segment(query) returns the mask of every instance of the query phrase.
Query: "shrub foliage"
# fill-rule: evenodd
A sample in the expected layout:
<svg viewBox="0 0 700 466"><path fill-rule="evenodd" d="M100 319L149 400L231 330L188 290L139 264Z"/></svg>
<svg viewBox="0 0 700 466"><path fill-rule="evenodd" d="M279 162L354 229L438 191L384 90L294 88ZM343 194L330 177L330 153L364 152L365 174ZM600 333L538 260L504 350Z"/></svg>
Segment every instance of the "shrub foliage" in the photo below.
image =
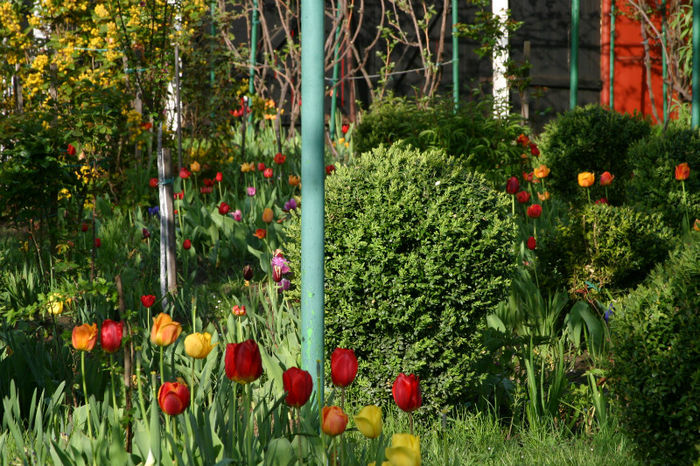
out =
<svg viewBox="0 0 700 466"><path fill-rule="evenodd" d="M402 144L362 154L353 167L341 167L326 180L325 306L326 346L330 351L337 347L354 348L360 363L358 377L353 386L353 399L366 404L388 403L391 399L391 384L399 372L414 373L420 378L424 396L424 405L434 409L454 406L472 397L480 379L475 366L481 351L481 335L486 315L509 291L515 228L507 213L509 202L505 195L488 188L482 175L468 173L453 159L436 150L422 152ZM299 265L299 227L297 223L291 227L291 237L298 239L289 249L293 264Z"/></svg>
<svg viewBox="0 0 700 466"><path fill-rule="evenodd" d="M614 345L614 365L611 375L614 390L621 402L622 418L627 431L637 444L639 454L645 462L663 464L691 464L700 457L697 447L700 443L700 347L700 237L695 233L689 244L685 244L663 265L654 270L647 282L628 295L619 306L618 314L611 324L611 333Z"/></svg>
<svg viewBox="0 0 700 466"><path fill-rule="evenodd" d="M700 177L698 173L700 169L700 136L696 130L673 125L665 131L659 131L647 138L632 145L629 150L629 156L634 175L627 185L627 195L629 202L642 210L660 213L671 227L679 231L683 223L683 218L687 207L691 227L695 218L700 218ZM686 199L684 203L682 185L674 177L675 166L683 162L688 163L691 169L690 176L685 182Z"/></svg>
<svg viewBox="0 0 700 466"><path fill-rule="evenodd" d="M639 115L621 114L596 105L587 105L564 113L546 125L540 143L543 161L551 170L551 174L547 181L551 191L563 200L570 202L581 202L588 197L577 184L577 174L589 170L596 174L596 184L591 188L596 199L605 195L605 191L598 184L600 174L607 170L616 177L608 189L608 194L614 204L621 204L624 200L624 186L630 178L632 170L626 154L629 146L650 133L650 124Z"/></svg>

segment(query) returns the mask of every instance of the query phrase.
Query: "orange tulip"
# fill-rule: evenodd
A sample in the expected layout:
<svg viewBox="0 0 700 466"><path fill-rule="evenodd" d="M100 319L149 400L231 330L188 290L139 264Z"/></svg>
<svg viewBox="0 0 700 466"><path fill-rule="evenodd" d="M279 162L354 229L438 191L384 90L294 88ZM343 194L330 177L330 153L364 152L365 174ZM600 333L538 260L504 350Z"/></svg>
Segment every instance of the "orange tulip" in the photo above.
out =
<svg viewBox="0 0 700 466"><path fill-rule="evenodd" d="M335 436L344 432L346 428L349 419L347 415L343 412L341 408L337 406L330 406L332 407L325 406L322 411L322 428L323 432L330 436Z"/></svg>
<svg viewBox="0 0 700 466"><path fill-rule="evenodd" d="M593 185L595 180L595 176L594 173L590 172L583 172L578 174L578 184L582 187L588 188L589 187Z"/></svg>
<svg viewBox="0 0 700 466"><path fill-rule="evenodd" d="M160 313L159 315L153 318L153 324L151 332L151 342L156 345L161 346L168 346L177 340L182 330L181 324L172 320L172 319L168 314Z"/></svg>
<svg viewBox="0 0 700 466"><path fill-rule="evenodd" d="M296 186L300 184L300 178L299 176L290 174L288 178L288 181L289 185L294 186Z"/></svg>
<svg viewBox="0 0 700 466"><path fill-rule="evenodd" d="M685 163L678 164L675 168L675 176L676 180L681 181L688 179L690 172L690 168L688 164L688 163L683 162Z"/></svg>
<svg viewBox="0 0 700 466"><path fill-rule="evenodd" d="M270 208L265 208L262 214L262 218L263 222L268 223L272 222L274 218L274 213L272 209Z"/></svg>
<svg viewBox="0 0 700 466"><path fill-rule="evenodd" d="M94 347L96 343L98 333L97 324L88 324L87 323L74 327L72 333L72 345L76 350L87 351L91 351Z"/></svg>
<svg viewBox="0 0 700 466"><path fill-rule="evenodd" d="M551 196L549 192L547 191L543 192L545 193L538 193L538 198L543 201L549 200Z"/></svg>
<svg viewBox="0 0 700 466"><path fill-rule="evenodd" d="M614 175L607 171L606 171L601 174L600 179L600 185L602 186L606 186L611 184L615 177Z"/></svg>
<svg viewBox="0 0 700 466"><path fill-rule="evenodd" d="M547 177L550 173L550 169L546 166L541 164L538 168L534 169L534 175L538 178L542 179Z"/></svg>

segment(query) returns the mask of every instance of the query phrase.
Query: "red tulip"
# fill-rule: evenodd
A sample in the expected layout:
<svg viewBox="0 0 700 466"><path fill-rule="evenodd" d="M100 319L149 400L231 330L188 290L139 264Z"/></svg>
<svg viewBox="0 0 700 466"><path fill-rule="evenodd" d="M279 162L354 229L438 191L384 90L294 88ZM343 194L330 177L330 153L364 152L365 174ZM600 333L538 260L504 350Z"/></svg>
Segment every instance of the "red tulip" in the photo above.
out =
<svg viewBox="0 0 700 466"><path fill-rule="evenodd" d="M83 222L81 225L81 231L83 232L87 232L89 228L89 225L87 223Z"/></svg>
<svg viewBox="0 0 700 466"><path fill-rule="evenodd" d="M540 152L536 144L532 142L530 142L529 145L530 151L533 156L539 157L540 153Z"/></svg>
<svg viewBox="0 0 700 466"><path fill-rule="evenodd" d="M325 166L326 175L330 175L332 173L336 170L336 167L332 164Z"/></svg>
<svg viewBox="0 0 700 466"><path fill-rule="evenodd" d="M600 179L599 181L601 186L605 186L610 185L615 177L610 172L606 171L600 175Z"/></svg>
<svg viewBox="0 0 700 466"><path fill-rule="evenodd" d="M181 414L189 406L190 400L190 392L186 384L177 382L165 382L160 388L158 392L158 402L162 410L167 414L173 416Z"/></svg>
<svg viewBox="0 0 700 466"><path fill-rule="evenodd" d="M123 322L118 322L108 319L106 319L103 323L100 333L100 344L105 352L109 353L113 353L117 351L121 344L123 333Z"/></svg>
<svg viewBox="0 0 700 466"><path fill-rule="evenodd" d="M271 168L265 168L263 172L263 176L266 178L272 178L273 176L273 169Z"/></svg>
<svg viewBox="0 0 700 466"><path fill-rule="evenodd" d="M185 179L189 178L191 176L191 172L185 167L182 167L179 173L180 178Z"/></svg>
<svg viewBox="0 0 700 466"><path fill-rule="evenodd" d="M690 172L690 168L688 164L688 163L683 162L685 163L678 164L675 168L675 179L679 181L682 181L688 179Z"/></svg>
<svg viewBox="0 0 700 466"><path fill-rule="evenodd" d="M203 184L207 187L213 187L215 181L209 178L204 178L203 180Z"/></svg>
<svg viewBox="0 0 700 466"><path fill-rule="evenodd" d="M533 204L528 207L526 212L528 217L533 218L537 218L541 217L542 209L541 205L537 204Z"/></svg>
<svg viewBox="0 0 700 466"><path fill-rule="evenodd" d="M274 162L279 165L283 164L286 160L286 156L281 153L277 153L274 157Z"/></svg>
<svg viewBox="0 0 700 466"><path fill-rule="evenodd" d="M221 215L225 215L229 213L230 208L228 204L224 202L222 202L218 208L218 210Z"/></svg>
<svg viewBox="0 0 700 466"><path fill-rule="evenodd" d="M283 385L287 395L285 399L285 403L290 406L299 408L305 404L309 399L313 389L313 382L310 373L295 367L293 367L283 372Z"/></svg>
<svg viewBox="0 0 700 466"><path fill-rule="evenodd" d="M222 182L223 178L223 176L222 172L217 172L215 176L215 181L218 182Z"/></svg>
<svg viewBox="0 0 700 466"><path fill-rule="evenodd" d="M518 137L517 139L517 143L522 146L525 147L529 145L530 144L530 140L529 139L525 134L521 133Z"/></svg>
<svg viewBox="0 0 700 466"><path fill-rule="evenodd" d="M100 248L101 246L101 239L99 238L95 238L94 243L95 248Z"/></svg>
<svg viewBox="0 0 700 466"><path fill-rule="evenodd" d="M157 188L158 186L158 178L150 178L149 182L149 186L152 188Z"/></svg>
<svg viewBox="0 0 700 466"><path fill-rule="evenodd" d="M250 339L241 343L232 343L227 345L225 356L225 369L226 375L229 379L242 384L251 382L259 378L262 374L262 364L260 351L257 344L254 340Z"/></svg>
<svg viewBox="0 0 700 466"><path fill-rule="evenodd" d="M521 191L516 194L516 197L519 203L527 203L530 199L530 193L526 191Z"/></svg>
<svg viewBox="0 0 700 466"><path fill-rule="evenodd" d="M184 191L180 191L182 192L174 193L174 195L173 196L175 200L182 200L184 197Z"/></svg>
<svg viewBox="0 0 700 466"><path fill-rule="evenodd" d="M529 173L523 172L523 178L525 181L532 182L534 178L534 171Z"/></svg>
<svg viewBox="0 0 700 466"><path fill-rule="evenodd" d="M531 250L535 250L536 248L536 239L532 236L530 236L527 241L527 248Z"/></svg>
<svg viewBox="0 0 700 466"><path fill-rule="evenodd" d="M149 308L153 306L157 298L153 295L142 295L140 299L143 306L147 308Z"/></svg>
<svg viewBox="0 0 700 466"><path fill-rule="evenodd" d="M594 204L609 204L607 198L604 197L597 200L596 200Z"/></svg>
<svg viewBox="0 0 700 466"><path fill-rule="evenodd" d="M419 384L419 380L413 373L408 376L400 372L393 385L392 391L394 399L398 407L404 411L409 412L416 410L422 405L422 398Z"/></svg>
<svg viewBox="0 0 700 466"><path fill-rule="evenodd" d="M74 156L76 153L76 149L73 145L69 143L66 151L67 152L69 156Z"/></svg>
<svg viewBox="0 0 700 466"><path fill-rule="evenodd" d="M506 192L513 195L517 193L519 188L519 182L518 180L514 175L507 180L506 188Z"/></svg>
<svg viewBox="0 0 700 466"><path fill-rule="evenodd" d="M142 235L144 239L146 239L150 237L150 233L148 229L146 228L142 228Z"/></svg>
<svg viewBox="0 0 700 466"><path fill-rule="evenodd" d="M189 239L185 239L183 242L183 249L188 250L191 248L191 240Z"/></svg>
<svg viewBox="0 0 700 466"><path fill-rule="evenodd" d="M348 132L349 128L349 124L342 124L341 129L342 134L344 135Z"/></svg>
<svg viewBox="0 0 700 466"><path fill-rule="evenodd" d="M260 239L264 239L266 237L267 233L268 232L264 229L256 229L254 236L255 236Z"/></svg>
<svg viewBox="0 0 700 466"><path fill-rule="evenodd" d="M264 171L266 168L265 164L263 162L259 162L257 165L257 170L260 171Z"/></svg>
<svg viewBox="0 0 700 466"><path fill-rule="evenodd" d="M358 371L358 362L354 352L352 349L348 349L336 348L331 356L331 376L333 384L340 387L345 387L352 383Z"/></svg>

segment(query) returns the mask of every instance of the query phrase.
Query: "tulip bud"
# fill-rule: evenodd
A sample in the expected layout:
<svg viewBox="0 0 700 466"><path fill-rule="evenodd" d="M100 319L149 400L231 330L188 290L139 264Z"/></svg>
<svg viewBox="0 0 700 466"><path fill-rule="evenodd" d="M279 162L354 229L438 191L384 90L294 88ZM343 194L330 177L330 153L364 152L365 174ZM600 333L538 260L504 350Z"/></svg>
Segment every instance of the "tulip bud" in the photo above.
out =
<svg viewBox="0 0 700 466"><path fill-rule="evenodd" d="M607 171L606 171L601 174L600 179L599 181L601 186L606 186L611 184L615 177L614 175Z"/></svg>
<svg viewBox="0 0 700 466"><path fill-rule="evenodd" d="M191 240L189 239L185 239L183 242L183 249L188 250L191 248Z"/></svg>
<svg viewBox="0 0 700 466"><path fill-rule="evenodd" d="M160 313L159 315L153 318L153 324L150 338L152 343L161 347L168 346L176 341L182 331L181 324L172 320L172 319L168 314Z"/></svg>
<svg viewBox="0 0 700 466"><path fill-rule="evenodd" d="M263 172L263 176L266 178L272 178L273 176L273 169L271 168L265 168Z"/></svg>
<svg viewBox="0 0 700 466"><path fill-rule="evenodd" d="M120 347L123 335L123 322L118 322L108 319L106 319L103 323L100 333L100 343L104 351L108 353L115 353Z"/></svg>
<svg viewBox="0 0 700 466"><path fill-rule="evenodd" d="M310 373L295 367L293 367L283 372L283 385L287 395L285 399L285 403L290 406L298 408L304 405L309 399L313 389L313 381Z"/></svg>
<svg viewBox="0 0 700 466"><path fill-rule="evenodd" d="M251 280L254 275L253 267L247 264L243 267L243 278L246 280Z"/></svg>
<svg viewBox="0 0 700 466"><path fill-rule="evenodd" d="M223 176L222 172L217 172L215 176L215 181L218 182L222 182L223 178Z"/></svg>
<svg viewBox="0 0 700 466"><path fill-rule="evenodd" d="M274 158L274 162L279 165L283 164L286 160L286 156L280 153L277 153Z"/></svg>
<svg viewBox="0 0 700 466"><path fill-rule="evenodd" d="M150 233L148 229L146 228L142 228L142 235L144 239L146 239L150 237Z"/></svg>
<svg viewBox="0 0 700 466"><path fill-rule="evenodd" d="M219 213L222 215L226 215L229 211L230 208L228 204L224 202L222 202L218 208Z"/></svg>
<svg viewBox="0 0 700 466"><path fill-rule="evenodd" d="M343 412L341 408L337 406L325 406L322 411L322 428L323 432L330 436L336 436L344 432L346 428L349 419L347 415Z"/></svg>
<svg viewBox="0 0 700 466"><path fill-rule="evenodd" d="M186 337L184 342L186 355L196 359L205 359L215 346L211 344L211 336L208 332L200 333L196 332L191 334Z"/></svg>
<svg viewBox="0 0 700 466"><path fill-rule="evenodd" d="M181 414L189 406L190 400L190 392L186 384L177 382L167 382L160 386L158 393L158 402L163 412L169 415L174 416Z"/></svg>
<svg viewBox="0 0 700 466"><path fill-rule="evenodd" d="M413 374L407 376L401 372L393 384L392 391L393 397L398 407L404 411L409 412L416 410L422 405L422 398L419 383L419 379Z"/></svg>
<svg viewBox="0 0 700 466"><path fill-rule="evenodd" d="M152 188L157 188L158 186L158 179L156 178L150 178L149 182L149 186Z"/></svg>
<svg viewBox="0 0 700 466"><path fill-rule="evenodd" d="M259 162L257 165L257 170L260 171L264 171L266 168L265 164L263 162Z"/></svg>
<svg viewBox="0 0 700 466"><path fill-rule="evenodd" d="M376 438L382 433L382 410L377 406L372 405L370 406L365 406L354 418L358 430L366 437L372 439Z"/></svg>
<svg viewBox="0 0 700 466"><path fill-rule="evenodd" d="M514 175L507 180L506 188L506 192L509 194L515 194L518 192L519 186L519 182L518 180Z"/></svg>
<svg viewBox="0 0 700 466"><path fill-rule="evenodd" d="M232 343L227 345L225 356L225 369L226 375L229 379L239 383L244 384L251 382L259 378L262 374L262 363L260 351L257 344L254 340L250 339L241 343Z"/></svg>
<svg viewBox="0 0 700 466"><path fill-rule="evenodd" d="M527 248L531 250L535 250L536 248L536 239L532 236L530 236L527 241Z"/></svg>
<svg viewBox="0 0 700 466"><path fill-rule="evenodd" d="M354 352L352 349L348 349L336 348L331 356L331 376L333 384L340 387L347 387L354 379L358 370L358 362Z"/></svg>
<svg viewBox="0 0 700 466"><path fill-rule="evenodd" d="M263 222L267 223L271 223L274 218L274 213L272 209L270 208L265 208L262 214L262 218Z"/></svg>

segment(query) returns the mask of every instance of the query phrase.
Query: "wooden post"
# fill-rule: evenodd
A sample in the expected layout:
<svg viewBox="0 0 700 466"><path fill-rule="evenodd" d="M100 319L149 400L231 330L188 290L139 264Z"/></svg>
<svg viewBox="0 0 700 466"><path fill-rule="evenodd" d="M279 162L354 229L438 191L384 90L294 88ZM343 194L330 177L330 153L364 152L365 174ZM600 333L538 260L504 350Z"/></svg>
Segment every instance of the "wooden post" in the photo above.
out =
<svg viewBox="0 0 700 466"><path fill-rule="evenodd" d="M160 283L163 309L167 310L169 301L167 297L168 293L173 293L177 292L176 278L175 243L174 224L172 176L171 159L169 150L164 150L162 146L162 129L163 125L161 121L158 126L157 147L157 161L159 178L160 216Z"/></svg>
<svg viewBox="0 0 700 466"><path fill-rule="evenodd" d="M180 171L183 165L182 152L182 129L181 104L180 81L180 68L179 47L176 43L174 52L175 56L175 76L176 98L176 113L177 119L176 121L177 127L176 126L178 146L178 172Z"/></svg>
<svg viewBox="0 0 700 466"><path fill-rule="evenodd" d="M528 87L524 87L523 91L521 95L521 116L524 125L529 119L529 96ZM525 63L529 62L531 50L531 41L524 41L523 50L523 59ZM527 73L529 74L529 70Z"/></svg>
<svg viewBox="0 0 700 466"><path fill-rule="evenodd" d="M130 412L132 405L132 383L133 341L131 337L131 328L128 319L124 321L125 327L124 341L126 341L124 348L124 384L125 414ZM117 275L115 279L118 297L119 315L117 320L122 322L126 313L126 307L125 303L121 276ZM131 453L132 449L132 441L133 437L132 422L131 417L126 417L128 418L125 434L125 448L127 452Z"/></svg>

